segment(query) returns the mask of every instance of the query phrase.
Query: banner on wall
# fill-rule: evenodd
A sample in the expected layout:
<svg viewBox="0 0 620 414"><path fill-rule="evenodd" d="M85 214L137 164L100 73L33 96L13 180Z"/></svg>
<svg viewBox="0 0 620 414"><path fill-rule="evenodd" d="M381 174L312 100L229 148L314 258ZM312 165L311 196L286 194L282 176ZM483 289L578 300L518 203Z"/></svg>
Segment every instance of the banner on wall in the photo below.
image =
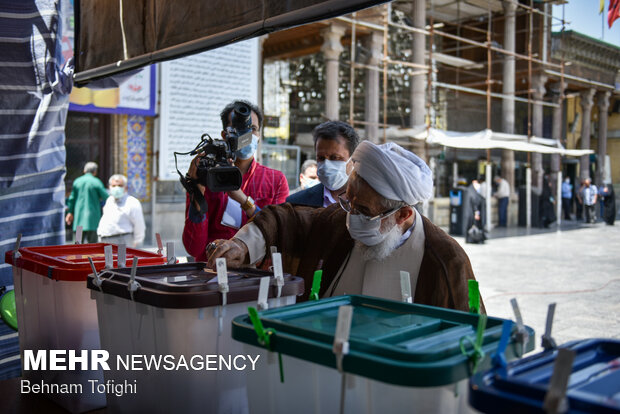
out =
<svg viewBox="0 0 620 414"><path fill-rule="evenodd" d="M207 133L215 139L220 138L221 127L220 112L227 104L235 100L244 99L256 104L258 99L258 66L259 46L258 39L251 39L206 52L161 64L161 104L160 109L159 180L178 180L179 176L176 171L173 152L188 152L196 147L202 134ZM181 155L178 159L179 170L184 174L187 170L192 157Z"/></svg>
<svg viewBox="0 0 620 414"><path fill-rule="evenodd" d="M74 87L71 93L69 110L76 111L115 114L126 114L131 115L154 116L156 113L155 107L156 75L156 65L152 65L144 68L124 82L118 88L102 89L79 88Z"/></svg>
<svg viewBox="0 0 620 414"><path fill-rule="evenodd" d="M151 65L143 68L116 88L102 89L95 89L74 87L69 98L69 110L83 112L151 116L155 116L156 112L155 104L156 86L156 65ZM62 58L62 64L74 56L74 29L75 25L73 0L61 0L64 12L60 26L64 28L61 40Z"/></svg>

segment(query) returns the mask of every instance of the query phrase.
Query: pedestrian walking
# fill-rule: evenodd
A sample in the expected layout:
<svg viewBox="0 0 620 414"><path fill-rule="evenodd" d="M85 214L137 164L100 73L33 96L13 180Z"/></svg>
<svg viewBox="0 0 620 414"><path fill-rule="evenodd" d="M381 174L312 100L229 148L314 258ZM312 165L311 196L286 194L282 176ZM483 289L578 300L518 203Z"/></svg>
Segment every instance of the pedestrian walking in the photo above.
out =
<svg viewBox="0 0 620 414"><path fill-rule="evenodd" d="M562 197L562 209L564 216L564 220L571 220L571 205L573 189L573 186L570 181L570 177L566 177L563 182L561 187Z"/></svg>
<svg viewBox="0 0 620 414"><path fill-rule="evenodd" d="M97 231L100 241L105 243L124 244L133 247L139 246L143 241L145 237L145 225L142 207L140 201L127 193L127 178L119 174L115 174L110 177L109 182L110 195L106 201L103 211L103 215L100 221Z"/></svg>
<svg viewBox="0 0 620 414"><path fill-rule="evenodd" d="M72 227L74 233L78 226L82 226L83 234L82 240L91 243L97 242L97 229L101 216L101 202L107 198L108 194L105 187L99 178L96 177L98 169L98 165L94 162L87 162L83 170L84 174L78 178L73 183L72 190L67 202L67 214L65 218L66 224Z"/></svg>
<svg viewBox="0 0 620 414"><path fill-rule="evenodd" d="M494 195L498 201L498 227L507 227L507 210L509 202L510 191L510 187L508 183L504 178L498 176L494 178L497 185L497 189Z"/></svg>
<svg viewBox="0 0 620 414"><path fill-rule="evenodd" d="M606 183L603 187L600 194L603 201L603 208L604 206L603 217L604 221L609 225L613 225L615 221L616 213L615 193L614 192L613 185L610 183Z"/></svg>
<svg viewBox="0 0 620 414"><path fill-rule="evenodd" d="M583 201L584 208L585 214L585 221L588 223L594 223L596 220L596 206L598 195L597 187L591 183L591 178L586 178L584 183L584 187L582 191L581 197Z"/></svg>

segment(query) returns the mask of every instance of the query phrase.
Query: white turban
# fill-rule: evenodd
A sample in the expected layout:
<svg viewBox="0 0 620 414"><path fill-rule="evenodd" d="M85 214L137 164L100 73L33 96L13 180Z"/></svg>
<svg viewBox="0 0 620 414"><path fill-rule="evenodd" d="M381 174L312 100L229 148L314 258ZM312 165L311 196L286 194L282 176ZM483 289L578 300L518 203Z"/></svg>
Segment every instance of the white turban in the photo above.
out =
<svg viewBox="0 0 620 414"><path fill-rule="evenodd" d="M376 191L382 196L387 199L403 201L409 205L414 205L431 197L433 188L432 173L430 169L423 160L411 152L394 143L388 143L380 145L373 144L369 141L362 141L351 157L355 171L360 176Z"/></svg>

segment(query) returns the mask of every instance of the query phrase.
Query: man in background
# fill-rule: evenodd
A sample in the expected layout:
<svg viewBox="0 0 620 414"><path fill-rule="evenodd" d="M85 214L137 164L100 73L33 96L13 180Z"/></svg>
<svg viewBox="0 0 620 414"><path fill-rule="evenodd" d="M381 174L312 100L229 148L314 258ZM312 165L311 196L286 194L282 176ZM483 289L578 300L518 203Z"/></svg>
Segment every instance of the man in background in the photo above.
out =
<svg viewBox="0 0 620 414"><path fill-rule="evenodd" d="M564 220L571 220L571 204L573 187L570 181L570 177L566 177L563 182L561 187L562 197L562 208L564 215Z"/></svg>
<svg viewBox="0 0 620 414"><path fill-rule="evenodd" d="M67 206L68 212L65 219L67 225L72 226L74 233L79 225L82 227L83 234L81 242L97 243L97 229L101 216L101 201L105 200L109 195L100 179L96 177L98 166L95 162L87 162L83 170L84 174L78 178L73 183L72 190L67 202Z"/></svg>
<svg viewBox="0 0 620 414"><path fill-rule="evenodd" d="M312 187L320 183L317 176L317 165L316 161L312 159L308 159L303 163L301 167L301 171L299 177L300 186L289 193L292 194L299 192Z"/></svg>
<svg viewBox="0 0 620 414"><path fill-rule="evenodd" d="M145 225L142 207L140 201L127 193L127 177L116 173L109 178L109 190L110 194L103 209L103 215L96 230L100 241L105 243L122 244L133 247L139 246L143 241L145 237Z"/></svg>
<svg viewBox="0 0 620 414"><path fill-rule="evenodd" d="M498 176L494 178L497 185L497 189L494 195L498 201L498 227L507 227L507 210L509 202L510 191L510 187L508 183L504 178Z"/></svg>
<svg viewBox="0 0 620 414"><path fill-rule="evenodd" d="M590 178L586 178L584 182L584 186L582 190L581 198L582 198L584 207L585 215L585 223L594 223L596 220L596 209L595 209L598 198L598 191L596 186L592 184Z"/></svg>
<svg viewBox="0 0 620 414"><path fill-rule="evenodd" d="M299 192L288 197L286 201L295 205L302 205L314 207L326 207L337 202L337 197L345 191L348 180L348 175L346 169L347 162L353 153L360 141L359 137L351 125L341 121L327 121L317 126L313 131L313 138L315 147L317 166L317 173L320 184Z"/></svg>

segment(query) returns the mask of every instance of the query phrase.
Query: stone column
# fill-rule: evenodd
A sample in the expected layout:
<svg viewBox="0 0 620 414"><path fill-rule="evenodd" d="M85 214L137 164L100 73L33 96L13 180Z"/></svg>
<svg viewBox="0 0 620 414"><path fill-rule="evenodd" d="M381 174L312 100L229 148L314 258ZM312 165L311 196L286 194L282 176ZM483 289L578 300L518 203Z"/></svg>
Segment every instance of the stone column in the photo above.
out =
<svg viewBox="0 0 620 414"><path fill-rule="evenodd" d="M597 93L597 101L599 112L599 125L597 157L598 159L596 173L596 186L603 186L607 146L607 126L609 102L610 92L608 91Z"/></svg>
<svg viewBox="0 0 620 414"><path fill-rule="evenodd" d="M531 154L532 168L532 186L540 191L542 188L543 177L544 173L542 155L543 154L535 152ZM542 138L543 132L543 105L540 103L533 103L532 122L532 134L536 137ZM533 99L536 101L542 101L545 93L545 84L547 77L542 75L538 75L533 78L533 82L532 86L533 90Z"/></svg>
<svg viewBox="0 0 620 414"><path fill-rule="evenodd" d="M514 133L515 104L514 98L515 90L515 56L504 55L502 94L511 96L503 98L502 103L502 131L506 133ZM515 52L516 14L517 3L513 0L503 0L503 6L505 14L504 33L504 49L511 52ZM515 166L514 155L514 151L510 150L502 150L502 177L507 180L510 185L511 191L514 191L515 177L514 172Z"/></svg>
<svg viewBox="0 0 620 414"><path fill-rule="evenodd" d="M581 99L580 103L582 112L581 144L581 149L590 149L591 114L591 111L593 103L593 98L595 93L595 89L589 89L581 92ZM589 155L582 155L580 161L580 179L590 178L589 167L590 166L589 159Z"/></svg>
<svg viewBox="0 0 620 414"><path fill-rule="evenodd" d="M410 99L411 103L410 126L413 127L425 124L426 114L426 106L427 74L419 74L411 77L411 92ZM424 34L416 33L412 33L412 64L425 65L426 40ZM413 0L410 17L413 23L413 28L425 29L426 21L426 0ZM413 140L413 152L417 155L426 160L426 154L424 142L417 140ZM420 69L414 68L414 72Z"/></svg>
<svg viewBox="0 0 620 414"><path fill-rule="evenodd" d="M563 114L564 92L564 87L561 82L557 82L552 88L553 96L553 103L559 106L553 108L552 131L552 138L558 141L561 141L563 125ZM550 167L551 171L551 180L555 195L557 183L557 178L558 174L561 170L561 158L560 154L551 154L551 163Z"/></svg>
<svg viewBox="0 0 620 414"><path fill-rule="evenodd" d="M365 121L369 123L365 128L366 139L379 144L379 130L378 126L379 120L380 94L379 71L367 68L365 82ZM366 39L366 46L371 53L367 62L368 66L378 67L381 62L383 55L382 49L383 43L383 35L379 32L372 32Z"/></svg>
<svg viewBox="0 0 620 414"><path fill-rule="evenodd" d="M341 43L341 39L345 32L345 27L333 23L321 31L324 42L321 48L325 59L325 77L326 81L325 102L325 116L331 120L339 120L339 58L341 53L344 49Z"/></svg>

